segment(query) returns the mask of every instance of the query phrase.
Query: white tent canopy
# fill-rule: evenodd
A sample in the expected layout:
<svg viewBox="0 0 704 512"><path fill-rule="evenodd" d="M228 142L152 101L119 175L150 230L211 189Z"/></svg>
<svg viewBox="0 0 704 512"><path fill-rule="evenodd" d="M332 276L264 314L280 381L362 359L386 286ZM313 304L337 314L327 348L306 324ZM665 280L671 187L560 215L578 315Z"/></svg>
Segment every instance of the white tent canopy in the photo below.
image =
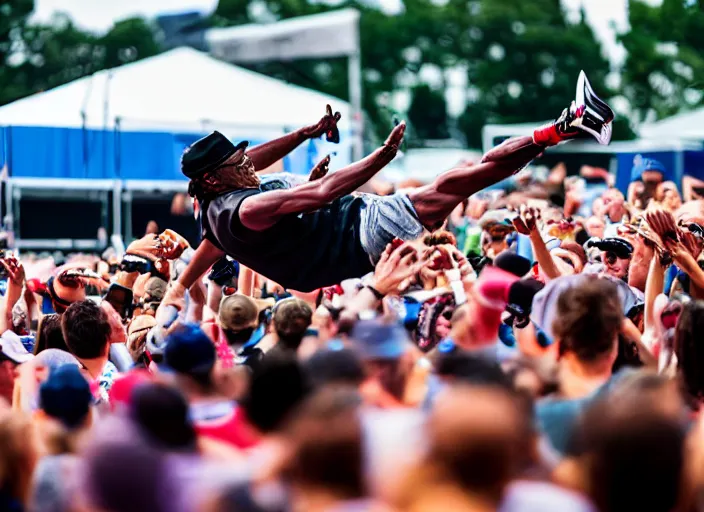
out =
<svg viewBox="0 0 704 512"><path fill-rule="evenodd" d="M641 137L645 138L654 139L671 138L676 137L680 139L684 139L704 141L704 107L693 111L675 115L666 119L652 123L642 125L639 131Z"/></svg>
<svg viewBox="0 0 704 512"><path fill-rule="evenodd" d="M260 62L272 60L289 60L299 58L323 58L353 55L359 51L358 28L360 13L354 9L342 9L342 10L292 18L269 24L252 24L223 28L217 28L206 31L205 38L211 52L224 60L235 62Z"/></svg>
<svg viewBox="0 0 704 512"><path fill-rule="evenodd" d="M160 55L89 76L51 90L22 99L0 108L0 126L33 126L105 129L119 128L126 131L206 131L217 128L228 133L245 131L251 136L297 128L312 123L321 116L327 103L342 113L341 132L348 130L349 104L334 97L283 82L221 61L190 48L179 48Z"/></svg>

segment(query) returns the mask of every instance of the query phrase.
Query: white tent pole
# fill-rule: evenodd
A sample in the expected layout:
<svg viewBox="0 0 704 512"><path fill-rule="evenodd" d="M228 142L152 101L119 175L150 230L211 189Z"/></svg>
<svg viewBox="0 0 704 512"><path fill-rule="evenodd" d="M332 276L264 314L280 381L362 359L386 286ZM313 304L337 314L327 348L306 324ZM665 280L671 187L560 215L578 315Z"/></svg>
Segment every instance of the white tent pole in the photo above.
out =
<svg viewBox="0 0 704 512"><path fill-rule="evenodd" d="M120 179L115 179L112 192L113 202L113 211L112 234L122 236L122 183Z"/></svg>
<svg viewBox="0 0 704 512"><path fill-rule="evenodd" d="M352 147L352 161L360 160L364 156L363 143L363 129L364 125L362 113L362 83L361 58L359 38L359 21L357 21L355 28L355 42L356 50L348 58L349 99L351 107Z"/></svg>

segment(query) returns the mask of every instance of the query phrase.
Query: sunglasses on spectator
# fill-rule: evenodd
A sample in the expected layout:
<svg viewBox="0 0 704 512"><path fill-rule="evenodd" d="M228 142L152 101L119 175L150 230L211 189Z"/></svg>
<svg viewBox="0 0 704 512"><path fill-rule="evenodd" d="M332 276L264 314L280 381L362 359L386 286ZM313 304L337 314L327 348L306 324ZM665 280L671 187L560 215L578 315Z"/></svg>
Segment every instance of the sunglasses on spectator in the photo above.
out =
<svg viewBox="0 0 704 512"><path fill-rule="evenodd" d="M616 263L618 259L630 260L631 256L627 255L626 257L622 257L626 255L616 253L611 251L607 251L605 254L605 262L609 264L610 265L612 265Z"/></svg>

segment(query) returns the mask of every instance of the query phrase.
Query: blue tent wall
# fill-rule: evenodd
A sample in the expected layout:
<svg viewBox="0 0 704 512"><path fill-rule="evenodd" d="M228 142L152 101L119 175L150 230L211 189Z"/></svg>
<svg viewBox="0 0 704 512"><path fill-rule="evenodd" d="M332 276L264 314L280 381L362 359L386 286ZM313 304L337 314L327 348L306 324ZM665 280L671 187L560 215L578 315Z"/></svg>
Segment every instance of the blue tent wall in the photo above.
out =
<svg viewBox="0 0 704 512"><path fill-rule="evenodd" d="M180 158L185 148L201 137L202 133L174 133L89 130L68 128L26 127L0 127L0 169L6 160L12 177L19 177L151 180L184 180L179 169ZM306 174L317 160L321 151L326 148L326 143L316 140L303 144L284 160L284 171ZM250 145L256 145L265 141L259 140L250 140Z"/></svg>
<svg viewBox="0 0 704 512"><path fill-rule="evenodd" d="M7 161L7 154L6 156L7 151L6 147L7 143L6 138L6 128L0 126L0 169L3 168Z"/></svg>
<svg viewBox="0 0 704 512"><path fill-rule="evenodd" d="M676 172L676 166L677 152L645 152L643 153L622 153L617 155L618 173L617 171L616 187L625 194L631 181L631 173L633 166L633 161L637 154L641 154L645 158L650 158L658 160L670 171L672 178L679 187L681 183L682 176L678 176Z"/></svg>
<svg viewBox="0 0 704 512"><path fill-rule="evenodd" d="M704 180L704 152L700 151L685 151L684 164L685 174Z"/></svg>

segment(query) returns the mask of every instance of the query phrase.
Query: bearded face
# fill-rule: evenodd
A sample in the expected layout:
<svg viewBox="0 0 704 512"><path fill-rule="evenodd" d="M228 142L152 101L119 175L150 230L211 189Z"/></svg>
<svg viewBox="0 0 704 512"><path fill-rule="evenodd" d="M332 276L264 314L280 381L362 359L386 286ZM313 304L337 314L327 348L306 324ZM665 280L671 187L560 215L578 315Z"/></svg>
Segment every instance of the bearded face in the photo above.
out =
<svg viewBox="0 0 704 512"><path fill-rule="evenodd" d="M230 191L251 188L256 188L260 186L261 182L256 173L255 167L249 156L242 150L238 150L236 153L215 170L205 173L197 182L198 186L208 195L218 195Z"/></svg>

